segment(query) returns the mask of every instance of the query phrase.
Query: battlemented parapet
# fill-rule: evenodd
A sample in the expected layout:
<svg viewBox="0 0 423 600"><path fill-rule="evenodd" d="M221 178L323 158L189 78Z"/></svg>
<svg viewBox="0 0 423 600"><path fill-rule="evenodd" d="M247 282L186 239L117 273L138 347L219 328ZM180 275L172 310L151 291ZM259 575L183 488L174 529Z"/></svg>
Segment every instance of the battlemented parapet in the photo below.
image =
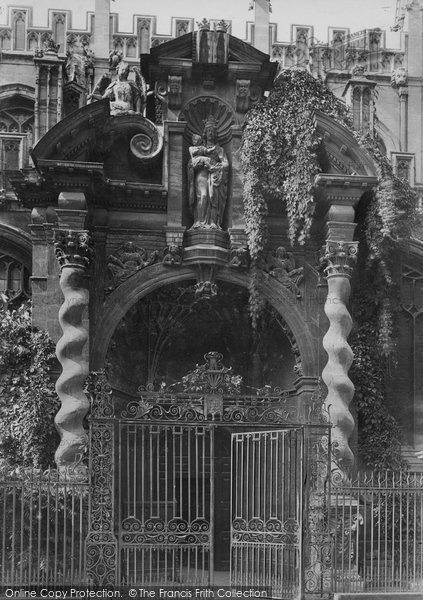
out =
<svg viewBox="0 0 423 600"><path fill-rule="evenodd" d="M317 75L323 76L330 70L348 70L358 63L364 65L369 72L389 72L404 65L404 50L386 48L385 33L379 29L365 30L353 33L346 27L328 27L328 38L326 43L315 38L313 26L295 24L291 26L291 33L289 41L277 41L277 23L269 23L269 53L272 60L279 62L285 67L298 65L304 66ZM60 45L59 53L76 52L82 53L84 48L96 51L95 34L95 12L87 12L85 29L76 29L72 27L72 11L49 9L48 20L45 26L34 25L31 8L14 6L7 9L7 23L0 27L0 50L4 53L32 54L52 39ZM127 61L138 61L139 55L148 53L150 49L170 40L191 32L196 28L194 19L189 17L171 17L171 35L164 35L157 31L157 20L155 16L134 14L132 22L133 26L130 32L119 31L118 14L111 12L109 16L110 24L109 42L108 46L109 52L119 52ZM250 20L246 24L246 42L255 45L257 24ZM404 9L398 9L398 24L402 25ZM210 24L212 29L218 25L220 19L211 19ZM231 33L231 21L227 20L228 32ZM99 55L95 58L107 58Z"/></svg>

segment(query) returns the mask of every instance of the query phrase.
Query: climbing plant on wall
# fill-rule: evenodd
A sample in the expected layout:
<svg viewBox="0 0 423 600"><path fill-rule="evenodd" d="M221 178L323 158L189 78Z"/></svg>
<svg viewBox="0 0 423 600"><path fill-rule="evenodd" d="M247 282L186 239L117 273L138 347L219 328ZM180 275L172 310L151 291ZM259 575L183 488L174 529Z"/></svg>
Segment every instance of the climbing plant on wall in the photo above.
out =
<svg viewBox="0 0 423 600"><path fill-rule="evenodd" d="M25 304L12 311L0 304L0 450L1 466L7 468L22 466L31 466L43 469L54 464L53 457L59 441L54 425L54 417L60 405L51 376L51 370L55 362L54 344L46 332L33 328L31 322L31 308L29 304Z"/></svg>
<svg viewBox="0 0 423 600"><path fill-rule="evenodd" d="M280 73L269 96L251 110L245 124L241 153L244 188L244 210L249 249L252 260L250 310L253 324L257 324L262 304L257 284L258 267L267 242L266 220L269 200L279 199L287 214L289 228L288 233L291 243L304 244L309 235L316 203L313 193L316 174L322 170L319 161L320 140L312 116L314 110L319 110L347 127L352 127L347 107L322 84L304 69L286 69ZM352 340L357 365L365 365L374 375L371 388L367 388L365 369L354 368L351 372L356 388L357 408L363 417L373 410L380 415L385 411L385 377L377 378L395 352L394 335L395 319L398 303L393 274L392 261L401 239L409 237L415 215L416 197L409 185L395 176L388 160L380 151L376 140L362 137L353 132L360 146L373 157L377 169L378 183L369 201L364 224L364 242L365 256L362 262L362 271L369 277L378 277L380 286L371 285L370 296L362 290L356 296L358 304L365 303L371 308L371 322L366 311L356 311L356 332ZM397 448L398 428L387 413L382 430L372 418L362 432L362 443L377 449L361 457L368 467L395 467L398 457L396 451L382 451L383 439L391 439L391 445Z"/></svg>

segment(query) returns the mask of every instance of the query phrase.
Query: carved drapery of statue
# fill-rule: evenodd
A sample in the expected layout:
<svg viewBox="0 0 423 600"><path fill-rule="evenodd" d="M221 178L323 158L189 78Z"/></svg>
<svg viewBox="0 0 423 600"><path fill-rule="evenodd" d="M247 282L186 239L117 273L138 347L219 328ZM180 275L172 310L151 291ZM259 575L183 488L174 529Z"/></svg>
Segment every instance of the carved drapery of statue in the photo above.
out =
<svg viewBox="0 0 423 600"><path fill-rule="evenodd" d="M194 219L193 229L202 228L221 229L223 217L226 205L229 169L229 162L225 151L217 142L217 122L212 116L206 119L203 135L193 135L192 144L189 148L190 158L187 168L188 172L189 206Z"/></svg>
<svg viewBox="0 0 423 600"><path fill-rule="evenodd" d="M130 70L130 66L122 60L117 67L117 79L108 86L102 97L110 99L110 114L113 115L139 113L143 114L146 103L147 93L147 87L144 79L140 73L136 68L132 68L135 74L135 81L128 80Z"/></svg>
<svg viewBox="0 0 423 600"><path fill-rule="evenodd" d="M275 250L268 253L263 262L262 267L263 271L275 278L299 298L301 298L301 293L299 287L304 278L303 267L296 268L294 255L283 247L279 247Z"/></svg>

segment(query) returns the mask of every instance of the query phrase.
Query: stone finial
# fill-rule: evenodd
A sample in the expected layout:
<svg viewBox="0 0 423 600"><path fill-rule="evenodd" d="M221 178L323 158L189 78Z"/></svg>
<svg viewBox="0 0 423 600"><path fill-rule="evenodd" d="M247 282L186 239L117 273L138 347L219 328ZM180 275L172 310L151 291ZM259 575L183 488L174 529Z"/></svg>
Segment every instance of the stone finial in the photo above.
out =
<svg viewBox="0 0 423 600"><path fill-rule="evenodd" d="M229 29L229 23L222 19L219 22L215 24L215 30L218 31L222 32L227 33Z"/></svg>
<svg viewBox="0 0 423 600"><path fill-rule="evenodd" d="M93 252L90 235L87 231L58 230L55 234L55 250L57 259L61 270L66 267L71 267L84 270L89 268Z"/></svg>
<svg viewBox="0 0 423 600"><path fill-rule="evenodd" d="M253 10L256 0L250 0L248 8L248 10ZM267 0L269 7L269 13L272 12L272 6L270 0Z"/></svg>
<svg viewBox="0 0 423 600"><path fill-rule="evenodd" d="M203 18L202 21L196 23L200 31L210 31L210 21L205 18Z"/></svg>

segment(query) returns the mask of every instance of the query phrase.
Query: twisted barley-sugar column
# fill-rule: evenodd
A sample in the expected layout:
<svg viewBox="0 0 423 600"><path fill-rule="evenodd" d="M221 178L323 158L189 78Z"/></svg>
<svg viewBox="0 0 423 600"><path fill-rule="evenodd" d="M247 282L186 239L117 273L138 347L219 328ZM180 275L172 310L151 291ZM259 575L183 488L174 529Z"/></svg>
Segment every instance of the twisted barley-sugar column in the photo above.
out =
<svg viewBox="0 0 423 600"><path fill-rule="evenodd" d="M55 418L55 423L61 439L55 457L58 468L68 467L77 464L83 453L87 444L87 435L83 426L83 420L89 408L89 402L84 392L84 384L89 371L88 361L82 352L88 339L88 333L82 323L82 318L89 301L89 294L86 284L86 272L89 266L92 253L88 231L58 230L55 237L56 256L61 270L60 285L64 298L58 317L63 334L56 346L56 355L62 367L62 372L56 383L56 391L61 402L61 407Z"/></svg>
<svg viewBox="0 0 423 600"><path fill-rule="evenodd" d="M353 358L353 354L347 340L352 327L352 320L347 307L351 289L350 280L353 265L357 255L357 242L327 241L323 258L324 269L328 284L328 293L324 309L329 321L329 328L323 339L323 346L328 355L328 361L322 373L322 378L328 389L328 393L324 403L324 408L328 411L330 421L332 425L332 443L334 459L342 477L348 477L354 462L354 456L347 442L354 428L354 420L349 410L349 406L354 394L354 386L348 375Z"/></svg>

